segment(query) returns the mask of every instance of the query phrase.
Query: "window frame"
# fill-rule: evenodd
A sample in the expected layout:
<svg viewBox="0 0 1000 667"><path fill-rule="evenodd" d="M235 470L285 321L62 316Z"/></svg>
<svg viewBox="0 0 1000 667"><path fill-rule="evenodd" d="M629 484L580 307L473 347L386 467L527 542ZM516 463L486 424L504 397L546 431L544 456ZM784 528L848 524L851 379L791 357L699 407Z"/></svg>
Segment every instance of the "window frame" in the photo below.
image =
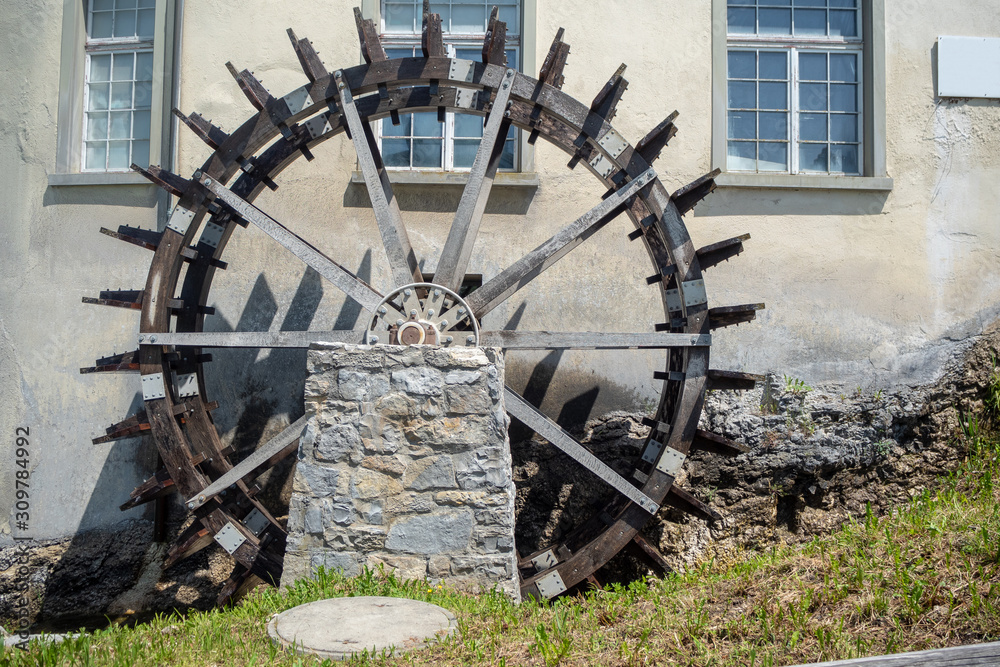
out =
<svg viewBox="0 0 1000 667"><path fill-rule="evenodd" d="M122 185L150 185L142 175L128 171L84 171L84 151L86 100L86 77L90 60L87 54L87 21L90 9L88 0L63 0L63 24L60 63L56 158L54 167L48 175L49 186ZM171 110L176 89L175 69L180 8L182 4L174 0L156 0L153 42L153 80L151 105L149 162L170 169L173 161ZM93 40L103 46L108 40Z"/></svg>
<svg viewBox="0 0 1000 667"><path fill-rule="evenodd" d="M712 66L713 72L712 113L712 164L723 172L716 178L717 185L738 187L891 190L894 184L886 173L885 146L885 55L884 0L861 0L859 15L861 39L796 37L783 35L728 34L728 0L712 0ZM728 53L731 48L747 48L784 50L805 49L829 52L844 48L859 53L861 60L858 72L859 84L859 143L861 147L860 175L819 172L800 173L728 171ZM797 100L791 100L788 135L794 147L792 124L797 124ZM798 96L797 86L790 77L790 96ZM789 148L789 166L791 170L794 150ZM789 66L799 67L789 55Z"/></svg>

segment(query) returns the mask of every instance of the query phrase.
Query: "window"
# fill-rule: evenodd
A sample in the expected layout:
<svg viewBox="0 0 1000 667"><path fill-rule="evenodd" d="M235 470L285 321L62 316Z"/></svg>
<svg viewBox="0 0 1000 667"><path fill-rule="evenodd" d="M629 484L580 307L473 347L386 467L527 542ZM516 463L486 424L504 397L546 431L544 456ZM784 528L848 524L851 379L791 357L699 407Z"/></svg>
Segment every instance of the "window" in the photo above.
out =
<svg viewBox="0 0 1000 667"><path fill-rule="evenodd" d="M444 122L439 122L436 112L423 112L400 117L400 125L393 125L387 120L380 121L376 134L380 141L383 159L387 167L417 170L462 171L471 169L482 136L484 119L476 116L447 113ZM520 0L446 0L430 5L431 12L440 14L445 43L450 57L478 61L481 57L482 45L492 6L498 6L500 19L507 23L507 58L509 67L520 69L521 22ZM420 56L423 0L383 0L381 10L382 42L389 58ZM500 165L501 170L513 170L517 164L518 134L516 128L511 128L506 139Z"/></svg>
<svg viewBox="0 0 1000 667"><path fill-rule="evenodd" d="M64 3L56 167L49 177L50 185L122 184L146 183L142 176L128 171L132 162L144 166L151 163L169 167L169 111L173 94L174 28L179 18L176 0L89 0Z"/></svg>
<svg viewBox="0 0 1000 667"><path fill-rule="evenodd" d="M126 171L133 162L143 166L149 164L149 149L153 76L153 42L155 18L155 0L91 0L87 20L85 102L83 171Z"/></svg>
<svg viewBox="0 0 1000 667"><path fill-rule="evenodd" d="M883 0L714 0L717 26L721 23L725 31L716 30L714 55L716 86L713 162L731 175L756 175L743 181L722 178L720 185L763 183L759 176L805 176L813 179L769 180L777 185L857 187L861 177L885 177ZM879 189L891 186L891 180L884 178L859 185ZM822 177L853 176L855 183L846 185Z"/></svg>

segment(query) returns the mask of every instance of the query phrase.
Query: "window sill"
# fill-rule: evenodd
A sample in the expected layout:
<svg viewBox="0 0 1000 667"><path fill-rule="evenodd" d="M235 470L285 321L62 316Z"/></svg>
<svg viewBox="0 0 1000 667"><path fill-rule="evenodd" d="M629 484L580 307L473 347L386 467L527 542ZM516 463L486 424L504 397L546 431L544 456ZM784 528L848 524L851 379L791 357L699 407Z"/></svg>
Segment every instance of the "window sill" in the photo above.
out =
<svg viewBox="0 0 1000 667"><path fill-rule="evenodd" d="M53 187L70 186L135 185L152 185L146 178L139 174L132 172L89 172L87 173L56 173L48 175L48 184Z"/></svg>
<svg viewBox="0 0 1000 667"><path fill-rule="evenodd" d="M390 181L395 185L464 186L468 181L470 172L421 171L389 170ZM539 175L535 172L498 172L494 181L494 187L529 188L537 188L540 183ZM364 185L365 181L361 171L352 171L351 183Z"/></svg>
<svg viewBox="0 0 1000 667"><path fill-rule="evenodd" d="M857 191L892 191L894 180L890 177L870 177L848 176L772 174L731 173L723 173L715 178L715 184L720 187L776 189L852 190Z"/></svg>

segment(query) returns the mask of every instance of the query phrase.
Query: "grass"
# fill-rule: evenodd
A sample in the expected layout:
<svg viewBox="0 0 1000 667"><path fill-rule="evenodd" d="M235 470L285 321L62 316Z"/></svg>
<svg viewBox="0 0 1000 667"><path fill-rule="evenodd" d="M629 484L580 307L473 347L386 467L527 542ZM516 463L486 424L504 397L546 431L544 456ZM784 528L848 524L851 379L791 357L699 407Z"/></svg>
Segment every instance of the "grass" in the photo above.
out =
<svg viewBox="0 0 1000 667"><path fill-rule="evenodd" d="M516 607L498 593L473 596L419 581L400 581L390 574L367 572L353 579L322 570L315 580L301 581L286 591L259 589L230 610L161 617L133 628L115 626L55 645L34 645L27 651L8 649L0 655L2 665L318 665L320 661L279 652L268 640L265 623L272 614L306 602L334 596L387 595L429 601L452 610L459 618L459 634L437 645L400 656L362 656L354 664L403 665L674 665L759 667L795 664L1000 640L1000 444L982 434L979 420L969 418L965 423L968 459L934 491L925 491L888 517L866 516L804 546L779 548L726 562L707 562L689 572L586 593L552 602L528 601Z"/></svg>

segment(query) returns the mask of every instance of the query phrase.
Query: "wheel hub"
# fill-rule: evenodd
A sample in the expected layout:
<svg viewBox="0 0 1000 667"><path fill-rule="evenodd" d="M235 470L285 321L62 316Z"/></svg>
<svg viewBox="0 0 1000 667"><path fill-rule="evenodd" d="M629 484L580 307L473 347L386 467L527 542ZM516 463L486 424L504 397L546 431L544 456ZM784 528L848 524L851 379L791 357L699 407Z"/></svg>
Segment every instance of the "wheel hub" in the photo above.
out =
<svg viewBox="0 0 1000 667"><path fill-rule="evenodd" d="M387 295L378 306L366 333L365 341L369 344L385 343L399 345L477 346L479 342L479 324L471 314L472 310L463 298L448 288L432 283L412 283L398 288Z"/></svg>

